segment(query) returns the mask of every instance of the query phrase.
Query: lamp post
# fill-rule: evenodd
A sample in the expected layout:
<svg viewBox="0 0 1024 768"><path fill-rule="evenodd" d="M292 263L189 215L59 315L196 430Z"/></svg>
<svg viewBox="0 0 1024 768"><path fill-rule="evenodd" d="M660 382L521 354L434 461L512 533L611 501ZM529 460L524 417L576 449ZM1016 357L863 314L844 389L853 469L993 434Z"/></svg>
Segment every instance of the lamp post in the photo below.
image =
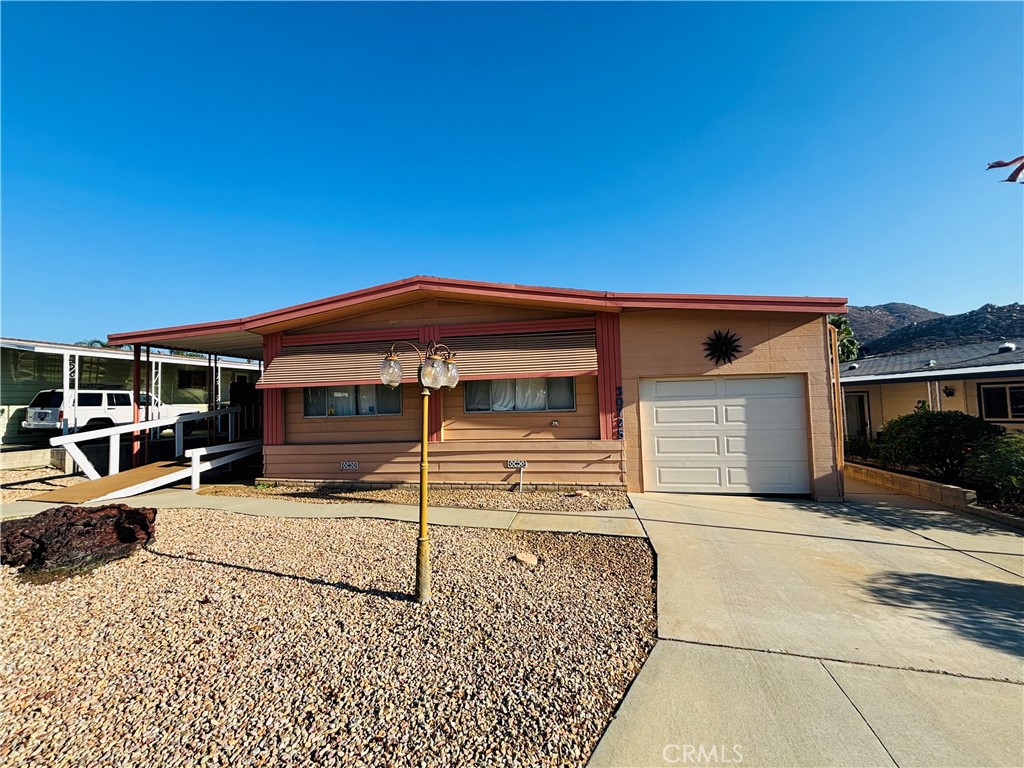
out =
<svg viewBox="0 0 1024 768"><path fill-rule="evenodd" d="M411 342L401 341L393 344L385 355L380 368L381 380L387 387L396 388L402 383L402 368L395 348L400 344L408 345L417 355L419 362L417 377L421 386L422 406L422 417L419 510L419 536L417 542L417 563L415 597L417 602L422 604L429 603L431 596L431 581L429 557L428 518L428 414L430 393L442 387L454 388L459 381L459 371L453 360L455 356L447 346L430 341L423 350Z"/></svg>

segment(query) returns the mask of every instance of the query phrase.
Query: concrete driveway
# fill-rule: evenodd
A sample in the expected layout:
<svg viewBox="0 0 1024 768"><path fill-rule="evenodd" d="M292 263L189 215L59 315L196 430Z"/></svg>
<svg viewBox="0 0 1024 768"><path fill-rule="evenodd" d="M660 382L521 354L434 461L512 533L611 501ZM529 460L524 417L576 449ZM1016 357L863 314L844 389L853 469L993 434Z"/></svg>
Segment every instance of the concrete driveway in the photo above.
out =
<svg viewBox="0 0 1024 768"><path fill-rule="evenodd" d="M590 766L642 766L740 764L747 766L1023 766L1024 752L1024 540L1018 533L918 501L850 483L845 505L704 495L635 494L630 497L657 554L659 642L592 757Z"/></svg>

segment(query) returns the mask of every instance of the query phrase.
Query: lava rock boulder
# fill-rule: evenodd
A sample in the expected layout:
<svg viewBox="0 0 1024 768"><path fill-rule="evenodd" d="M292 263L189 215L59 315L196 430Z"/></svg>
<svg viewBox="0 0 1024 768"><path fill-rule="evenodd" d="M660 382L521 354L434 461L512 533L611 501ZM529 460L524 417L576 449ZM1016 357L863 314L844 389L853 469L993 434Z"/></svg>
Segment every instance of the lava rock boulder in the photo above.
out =
<svg viewBox="0 0 1024 768"><path fill-rule="evenodd" d="M0 563L22 569L23 574L35 573L59 576L86 571L113 560L127 557L154 537L156 510L152 508L136 508L121 504L94 507L63 506L46 510L30 518L4 522L0 534Z"/></svg>

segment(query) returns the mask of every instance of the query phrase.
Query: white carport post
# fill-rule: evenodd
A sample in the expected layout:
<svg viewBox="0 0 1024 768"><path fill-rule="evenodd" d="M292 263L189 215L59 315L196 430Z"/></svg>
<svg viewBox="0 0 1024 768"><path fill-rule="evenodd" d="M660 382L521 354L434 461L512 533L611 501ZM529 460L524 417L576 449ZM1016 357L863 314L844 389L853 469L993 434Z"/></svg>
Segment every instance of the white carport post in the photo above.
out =
<svg viewBox="0 0 1024 768"><path fill-rule="evenodd" d="M77 430L77 400L79 357L77 353L64 352L62 356L62 392L63 398L60 408L64 415L61 421L61 430L63 435L67 435L73 425Z"/></svg>

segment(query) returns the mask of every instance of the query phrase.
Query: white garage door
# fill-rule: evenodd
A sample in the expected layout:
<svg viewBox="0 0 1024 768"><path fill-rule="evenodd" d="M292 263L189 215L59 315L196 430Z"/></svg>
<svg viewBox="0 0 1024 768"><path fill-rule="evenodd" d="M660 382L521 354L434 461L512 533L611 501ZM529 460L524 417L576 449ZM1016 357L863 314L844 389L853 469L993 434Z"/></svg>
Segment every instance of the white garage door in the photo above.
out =
<svg viewBox="0 0 1024 768"><path fill-rule="evenodd" d="M699 379L645 379L640 382L644 490L704 493L808 493L810 489L807 422L804 381L802 376L768 376L764 377L707 377Z"/></svg>

